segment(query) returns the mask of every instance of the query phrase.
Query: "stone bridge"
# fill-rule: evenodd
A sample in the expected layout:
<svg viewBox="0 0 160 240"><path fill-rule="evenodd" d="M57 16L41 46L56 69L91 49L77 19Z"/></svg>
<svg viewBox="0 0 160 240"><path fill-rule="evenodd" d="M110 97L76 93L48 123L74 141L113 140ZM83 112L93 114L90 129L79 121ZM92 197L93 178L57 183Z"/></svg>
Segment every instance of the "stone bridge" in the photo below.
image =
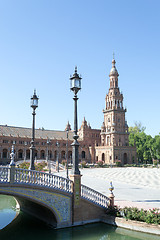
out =
<svg viewBox="0 0 160 240"><path fill-rule="evenodd" d="M21 169L14 166L8 167L0 167L0 194L10 195L15 197L19 204L21 210L29 213L33 215L46 222L54 227L58 228L70 226L79 225L87 223L100 221L104 214L109 204L112 204L112 199L111 199L92 189L83 185L79 182L73 181L72 180L55 175L43 172L32 170ZM78 187L80 190L79 194L75 189Z"/></svg>

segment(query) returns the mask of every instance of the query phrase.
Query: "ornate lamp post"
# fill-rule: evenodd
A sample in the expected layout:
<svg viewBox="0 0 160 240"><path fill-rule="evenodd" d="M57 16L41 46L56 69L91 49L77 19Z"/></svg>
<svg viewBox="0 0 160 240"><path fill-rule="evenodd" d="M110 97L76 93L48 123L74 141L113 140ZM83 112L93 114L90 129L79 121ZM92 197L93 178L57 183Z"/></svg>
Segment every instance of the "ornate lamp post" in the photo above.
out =
<svg viewBox="0 0 160 240"><path fill-rule="evenodd" d="M73 163L72 174L75 175L80 175L79 167L78 166L79 162L79 158L78 153L79 144L77 140L79 136L77 134L78 127L77 120L77 99L78 101L77 94L78 92L81 88L81 79L82 79L77 73L77 67L75 67L75 71L72 77L70 77L71 84L70 89L74 92L74 96L73 101L74 99L74 137L73 135L74 142L72 144L72 159Z"/></svg>
<svg viewBox="0 0 160 240"><path fill-rule="evenodd" d="M59 147L60 145L58 141L56 142L57 150L57 155L56 164L57 172L59 172Z"/></svg>
<svg viewBox="0 0 160 240"><path fill-rule="evenodd" d="M26 152L27 142L24 143L25 146L24 151L25 151L24 154L24 163L26 160Z"/></svg>
<svg viewBox="0 0 160 240"><path fill-rule="evenodd" d="M49 157L49 149L50 139L47 139L47 158L46 156L47 160L46 158L49 170L49 173L51 173L51 169Z"/></svg>
<svg viewBox="0 0 160 240"><path fill-rule="evenodd" d="M66 148L66 152L67 166L67 178L69 178L68 175L68 136L69 128L68 124L66 129L67 137L67 141Z"/></svg>
<svg viewBox="0 0 160 240"><path fill-rule="evenodd" d="M31 106L33 109L32 115L33 115L32 131L32 138L30 150L30 170L35 170L34 162L35 156L35 148L34 144L35 134L35 115L36 115L35 111L38 106L38 99L39 99L36 94L36 90L34 90L34 93L32 97L31 98Z"/></svg>

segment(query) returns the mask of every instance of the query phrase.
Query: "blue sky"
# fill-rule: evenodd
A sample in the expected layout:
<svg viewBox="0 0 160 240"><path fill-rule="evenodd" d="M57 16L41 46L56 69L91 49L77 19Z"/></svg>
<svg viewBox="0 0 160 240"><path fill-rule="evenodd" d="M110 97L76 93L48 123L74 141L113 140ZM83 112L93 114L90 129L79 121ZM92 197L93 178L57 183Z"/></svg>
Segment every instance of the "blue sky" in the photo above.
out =
<svg viewBox="0 0 160 240"><path fill-rule="evenodd" d="M1 111L0 124L5 124L13 126L31 127L32 123L32 111L30 107L30 98L35 87L39 96L39 106L36 112L36 128L43 127L46 129L51 129L64 130L67 121L69 120L73 128L73 94L69 88L69 77L74 71L75 64L78 66L78 73L82 75L82 90L78 94L79 99L78 104L78 111L79 127L85 115L87 122L90 122L92 128L100 128L103 121L103 115L102 110L105 105L105 96L108 91L109 85L109 74L111 67L113 52L115 52L116 65L119 73L119 86L124 95L124 104L127 108L126 118L129 126L133 126L135 121L141 122L146 128L146 133L154 136L160 132L160 111L159 106L160 78L159 74L160 64L160 16L159 12L160 8L160 1L150 0L116 0L112 1L104 0L67 0L0 0L0 101Z"/></svg>

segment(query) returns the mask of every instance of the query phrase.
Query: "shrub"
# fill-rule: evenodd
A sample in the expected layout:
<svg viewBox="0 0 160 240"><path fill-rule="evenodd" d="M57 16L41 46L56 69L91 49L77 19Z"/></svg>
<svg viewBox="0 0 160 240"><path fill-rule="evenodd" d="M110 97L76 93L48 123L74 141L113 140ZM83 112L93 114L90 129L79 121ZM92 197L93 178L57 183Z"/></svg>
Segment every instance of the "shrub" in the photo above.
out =
<svg viewBox="0 0 160 240"><path fill-rule="evenodd" d="M117 167L121 167L122 166L121 161L122 160L116 160L116 162L115 162Z"/></svg>
<svg viewBox="0 0 160 240"><path fill-rule="evenodd" d="M97 161L98 167L102 167L104 162L102 160L98 160L100 161Z"/></svg>
<svg viewBox="0 0 160 240"><path fill-rule="evenodd" d="M160 209L156 209L156 208L148 210L148 211L143 209L139 210L138 208L130 207L126 207L121 209L120 208L115 211L116 215L116 216L125 217L127 219L133 220L147 222L145 223L152 224L160 224Z"/></svg>
<svg viewBox="0 0 160 240"><path fill-rule="evenodd" d="M45 169L47 165L47 164L44 160L43 162L37 163L35 163L35 170L38 171L44 171L42 170L46 171L46 169ZM24 162L20 164L19 163L19 168L25 169L29 169L30 163L28 162Z"/></svg>
<svg viewBox="0 0 160 240"><path fill-rule="evenodd" d="M107 214L113 216L120 216L120 210L116 205L114 206L109 206L106 211Z"/></svg>
<svg viewBox="0 0 160 240"><path fill-rule="evenodd" d="M36 164L35 165L35 169L36 171L40 171L44 170L44 169L47 165L48 164L44 161Z"/></svg>
<svg viewBox="0 0 160 240"><path fill-rule="evenodd" d="M24 162L20 164L19 163L19 168L25 169L29 169L30 163L28 162Z"/></svg>
<svg viewBox="0 0 160 240"><path fill-rule="evenodd" d="M62 162L61 162L64 167L67 163L67 160L62 160Z"/></svg>
<svg viewBox="0 0 160 240"><path fill-rule="evenodd" d="M86 161L82 161L81 164L82 168L85 168L86 166Z"/></svg>
<svg viewBox="0 0 160 240"><path fill-rule="evenodd" d="M153 159L153 165L156 166L157 166L159 161L157 159Z"/></svg>

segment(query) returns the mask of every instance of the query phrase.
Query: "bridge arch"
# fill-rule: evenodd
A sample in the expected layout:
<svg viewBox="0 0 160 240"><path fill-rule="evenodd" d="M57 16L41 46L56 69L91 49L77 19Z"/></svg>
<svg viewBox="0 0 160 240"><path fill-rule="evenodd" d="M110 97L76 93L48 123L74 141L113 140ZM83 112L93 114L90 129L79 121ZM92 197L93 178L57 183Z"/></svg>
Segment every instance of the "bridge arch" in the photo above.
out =
<svg viewBox="0 0 160 240"><path fill-rule="evenodd" d="M72 220L71 217L71 208L72 200L71 196L66 196L62 194L63 193L57 191L55 192L39 189L35 186L34 187L19 186L15 187L10 185L6 188L6 184L5 183L5 187L0 186L0 194L13 196L18 201L21 210L28 213L53 226L53 227L57 227L61 226L61 227L70 225Z"/></svg>

